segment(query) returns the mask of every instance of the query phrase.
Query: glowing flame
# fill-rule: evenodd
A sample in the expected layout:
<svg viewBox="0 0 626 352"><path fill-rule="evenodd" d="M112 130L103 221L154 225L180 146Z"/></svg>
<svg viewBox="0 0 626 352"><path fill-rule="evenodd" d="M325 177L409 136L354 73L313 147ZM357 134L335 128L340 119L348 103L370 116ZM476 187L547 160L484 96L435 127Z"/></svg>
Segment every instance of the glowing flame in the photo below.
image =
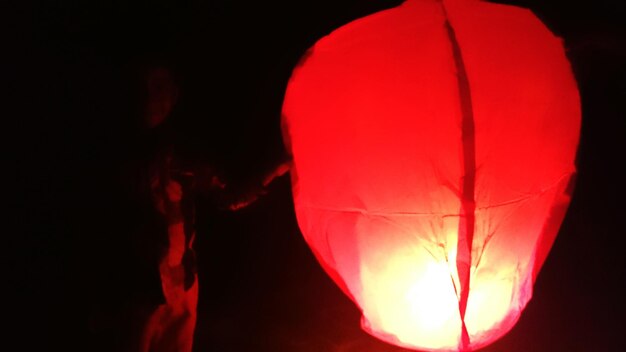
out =
<svg viewBox="0 0 626 352"><path fill-rule="evenodd" d="M459 350L461 334L461 322L455 285L457 281L455 264L456 250L449 250L446 259L438 261L426 251L415 248L410 250L404 249L389 257L386 265L379 268L362 267L362 276L365 295L363 297L364 328L379 337L386 336L385 340L405 347L434 350ZM514 281L509 268L501 268L490 275L474 275L465 320L469 332L472 337L480 336L484 339L495 339L503 333L495 330L504 322L515 323L506 319L511 307Z"/></svg>

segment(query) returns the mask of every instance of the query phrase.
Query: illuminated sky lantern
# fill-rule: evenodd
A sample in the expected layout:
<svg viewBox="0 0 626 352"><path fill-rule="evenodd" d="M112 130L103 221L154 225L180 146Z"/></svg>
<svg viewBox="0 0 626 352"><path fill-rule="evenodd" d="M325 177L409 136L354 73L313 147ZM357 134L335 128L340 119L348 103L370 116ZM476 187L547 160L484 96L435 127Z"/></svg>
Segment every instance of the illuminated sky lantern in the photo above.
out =
<svg viewBox="0 0 626 352"><path fill-rule="evenodd" d="M443 351L471 351L493 342L512 328L532 294L533 283L554 240L569 203L580 124L579 93L561 42L527 9L472 0L410 0L399 6L352 22L318 41L296 68L289 83L283 107L284 139L293 156L292 182L297 219L305 239L328 274L362 311L362 328L380 339L406 348Z"/></svg>

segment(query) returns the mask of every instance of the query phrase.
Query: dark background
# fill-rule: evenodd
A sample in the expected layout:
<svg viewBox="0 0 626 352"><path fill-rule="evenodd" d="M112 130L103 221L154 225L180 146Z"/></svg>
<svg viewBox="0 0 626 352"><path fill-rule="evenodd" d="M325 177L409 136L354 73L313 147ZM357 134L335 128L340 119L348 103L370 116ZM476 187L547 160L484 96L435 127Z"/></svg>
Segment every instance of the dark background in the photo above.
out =
<svg viewBox="0 0 626 352"><path fill-rule="evenodd" d="M2 248L4 341L13 351L93 351L89 335L94 326L93 311L110 292L93 292L98 282L117 283L110 274L125 268L125 231L129 213L116 183L116 171L136 137L142 70L151 65L169 66L179 79L182 93L176 112L176 128L186 149L218 166L229 179L244 182L259 176L283 155L279 121L282 98L290 71L304 51L325 34L352 20L401 3L381 0L257 1L136 1L50 1L5 3L1 77L6 89L4 123L6 159L4 193L10 195ZM512 331L484 351L626 351L624 249L626 113L626 51L624 2L619 0L559 1L517 1L513 3L532 9L553 31L563 38L581 91L583 114L577 185L567 217L535 286L535 295ZM401 351L360 331L358 311L321 270L300 235L292 208L289 178L283 177L270 187L270 193L250 207L236 213L220 212L200 203L198 250L200 273L200 299L195 351L337 352L342 351L378 352Z"/></svg>

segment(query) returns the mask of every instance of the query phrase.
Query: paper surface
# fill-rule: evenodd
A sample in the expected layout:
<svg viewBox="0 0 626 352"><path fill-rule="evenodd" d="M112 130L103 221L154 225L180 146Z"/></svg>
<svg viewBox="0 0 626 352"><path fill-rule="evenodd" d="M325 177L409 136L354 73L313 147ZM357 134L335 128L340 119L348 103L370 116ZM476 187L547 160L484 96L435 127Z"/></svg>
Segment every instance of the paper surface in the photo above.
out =
<svg viewBox="0 0 626 352"><path fill-rule="evenodd" d="M398 7L354 21L318 41L291 76L283 108L285 135L293 156L292 179L296 212L301 232L326 271L363 312L363 328L378 338L408 348L451 351L476 349L496 340L512 328L532 294L533 281L553 242L569 202L568 186L573 173L580 126L580 107L577 87L560 41L528 9L469 0L411 0ZM467 305L463 315L459 310L463 279L459 277L459 263L469 265ZM470 99L473 145L470 153L464 127L463 99ZM461 89L459 67L453 51L458 46L469 89ZM463 237L463 223L472 217L470 238ZM472 250L468 253L456 255L464 245ZM470 341L462 341L462 330L466 329ZM453 30L454 42L446 26Z"/></svg>

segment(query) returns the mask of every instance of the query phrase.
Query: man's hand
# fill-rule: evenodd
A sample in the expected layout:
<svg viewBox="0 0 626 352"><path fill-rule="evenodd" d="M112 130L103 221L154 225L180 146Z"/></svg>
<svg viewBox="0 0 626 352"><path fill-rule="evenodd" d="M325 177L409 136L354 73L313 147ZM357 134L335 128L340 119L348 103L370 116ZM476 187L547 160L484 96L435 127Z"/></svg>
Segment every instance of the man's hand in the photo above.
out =
<svg viewBox="0 0 626 352"><path fill-rule="evenodd" d="M283 175L291 169L291 160L284 162L280 164L270 172L267 175L263 180L262 183L263 187L267 187L276 177L279 177Z"/></svg>
<svg viewBox="0 0 626 352"><path fill-rule="evenodd" d="M233 202L228 205L228 209L232 211L236 211L242 209L246 207L255 201L261 196L267 194L267 190L263 187L257 187L248 191L245 195L237 199Z"/></svg>

